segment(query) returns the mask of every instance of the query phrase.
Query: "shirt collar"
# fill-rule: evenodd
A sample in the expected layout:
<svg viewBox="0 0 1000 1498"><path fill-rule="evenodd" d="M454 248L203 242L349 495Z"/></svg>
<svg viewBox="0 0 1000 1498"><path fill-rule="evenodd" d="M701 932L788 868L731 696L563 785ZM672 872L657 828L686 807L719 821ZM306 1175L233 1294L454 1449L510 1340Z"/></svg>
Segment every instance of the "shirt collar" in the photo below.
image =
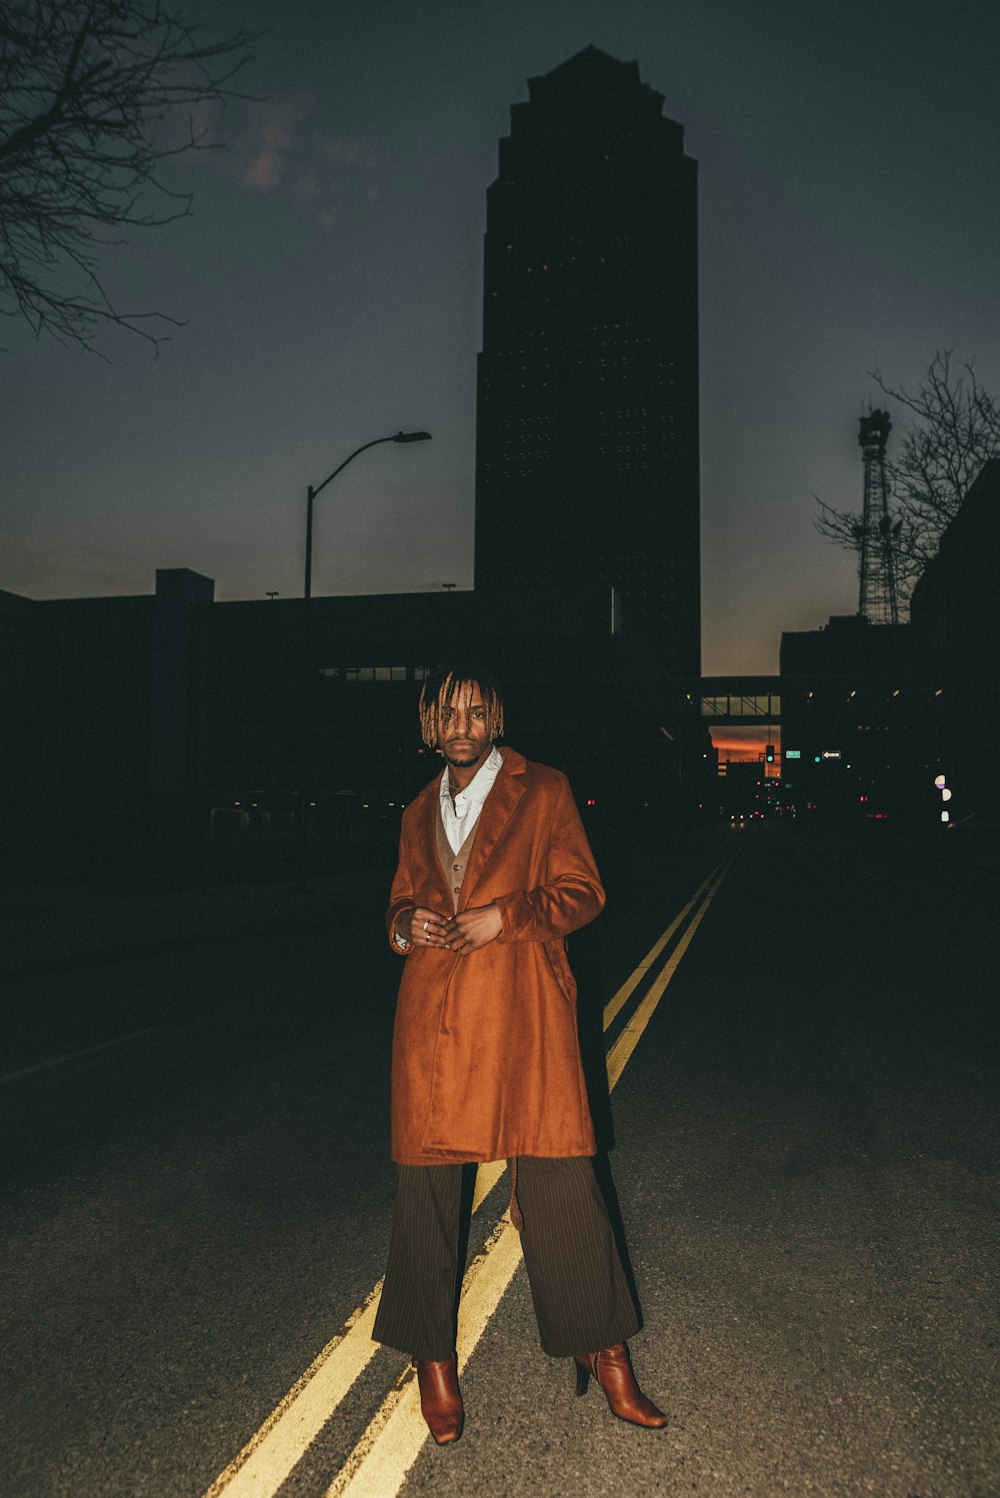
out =
<svg viewBox="0 0 1000 1498"><path fill-rule="evenodd" d="M504 763L503 756L499 749L494 745L489 755L468 785L455 794L468 802L483 803L488 795L498 774ZM451 800L450 766L446 765L439 792L441 800Z"/></svg>

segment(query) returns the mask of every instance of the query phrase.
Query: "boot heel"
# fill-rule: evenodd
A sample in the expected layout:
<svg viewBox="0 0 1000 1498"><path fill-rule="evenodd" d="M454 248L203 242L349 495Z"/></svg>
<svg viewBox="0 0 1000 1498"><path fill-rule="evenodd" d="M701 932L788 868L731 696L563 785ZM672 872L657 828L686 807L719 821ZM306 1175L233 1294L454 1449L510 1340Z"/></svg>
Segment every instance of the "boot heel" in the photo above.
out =
<svg viewBox="0 0 1000 1498"><path fill-rule="evenodd" d="M589 1376L593 1377L604 1394L612 1412L618 1418L643 1428L658 1429L667 1426L667 1417L642 1392L635 1380L626 1343L620 1343L596 1353L576 1356L577 1370L577 1394L585 1392Z"/></svg>

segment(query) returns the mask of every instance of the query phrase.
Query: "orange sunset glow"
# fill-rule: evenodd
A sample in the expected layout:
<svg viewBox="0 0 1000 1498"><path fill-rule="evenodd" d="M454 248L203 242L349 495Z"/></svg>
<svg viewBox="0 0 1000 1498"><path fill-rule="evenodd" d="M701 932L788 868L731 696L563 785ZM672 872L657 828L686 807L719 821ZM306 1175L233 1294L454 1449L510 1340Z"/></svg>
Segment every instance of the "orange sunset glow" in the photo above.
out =
<svg viewBox="0 0 1000 1498"><path fill-rule="evenodd" d="M779 778L781 773L780 755L781 743L779 724L762 728L755 726L742 729L736 726L710 729L713 748L717 751L720 761L743 762L759 761L766 778ZM775 760L773 764L765 764L764 757L767 744L773 745L775 750Z"/></svg>

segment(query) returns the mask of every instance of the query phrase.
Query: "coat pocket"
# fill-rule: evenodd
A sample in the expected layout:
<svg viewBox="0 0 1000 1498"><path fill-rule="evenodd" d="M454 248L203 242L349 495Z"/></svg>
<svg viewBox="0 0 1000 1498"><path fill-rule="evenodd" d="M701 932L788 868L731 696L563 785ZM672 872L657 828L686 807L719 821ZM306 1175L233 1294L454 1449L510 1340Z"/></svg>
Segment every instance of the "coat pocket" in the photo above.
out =
<svg viewBox="0 0 1000 1498"><path fill-rule="evenodd" d="M568 961L563 943L560 941L552 943L543 943L543 950L550 970L564 997L569 1004L575 1005L577 996L576 985Z"/></svg>

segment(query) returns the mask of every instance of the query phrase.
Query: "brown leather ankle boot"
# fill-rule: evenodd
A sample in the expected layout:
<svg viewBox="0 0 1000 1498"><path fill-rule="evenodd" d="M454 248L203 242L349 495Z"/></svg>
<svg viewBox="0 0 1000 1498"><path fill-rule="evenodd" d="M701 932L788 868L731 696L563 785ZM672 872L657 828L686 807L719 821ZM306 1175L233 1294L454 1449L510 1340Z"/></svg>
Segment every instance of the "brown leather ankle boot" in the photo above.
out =
<svg viewBox="0 0 1000 1498"><path fill-rule="evenodd" d="M453 1353L444 1362L415 1359L422 1414L437 1445L447 1444L457 1441L462 1433L464 1410L457 1379L457 1356Z"/></svg>
<svg viewBox="0 0 1000 1498"><path fill-rule="evenodd" d="M663 1428L667 1423L667 1417L638 1388L631 1365L627 1344L623 1342L598 1352L574 1356L577 1367L577 1395L585 1394L590 1376L593 1376L604 1393L610 1408L618 1418L645 1428Z"/></svg>

